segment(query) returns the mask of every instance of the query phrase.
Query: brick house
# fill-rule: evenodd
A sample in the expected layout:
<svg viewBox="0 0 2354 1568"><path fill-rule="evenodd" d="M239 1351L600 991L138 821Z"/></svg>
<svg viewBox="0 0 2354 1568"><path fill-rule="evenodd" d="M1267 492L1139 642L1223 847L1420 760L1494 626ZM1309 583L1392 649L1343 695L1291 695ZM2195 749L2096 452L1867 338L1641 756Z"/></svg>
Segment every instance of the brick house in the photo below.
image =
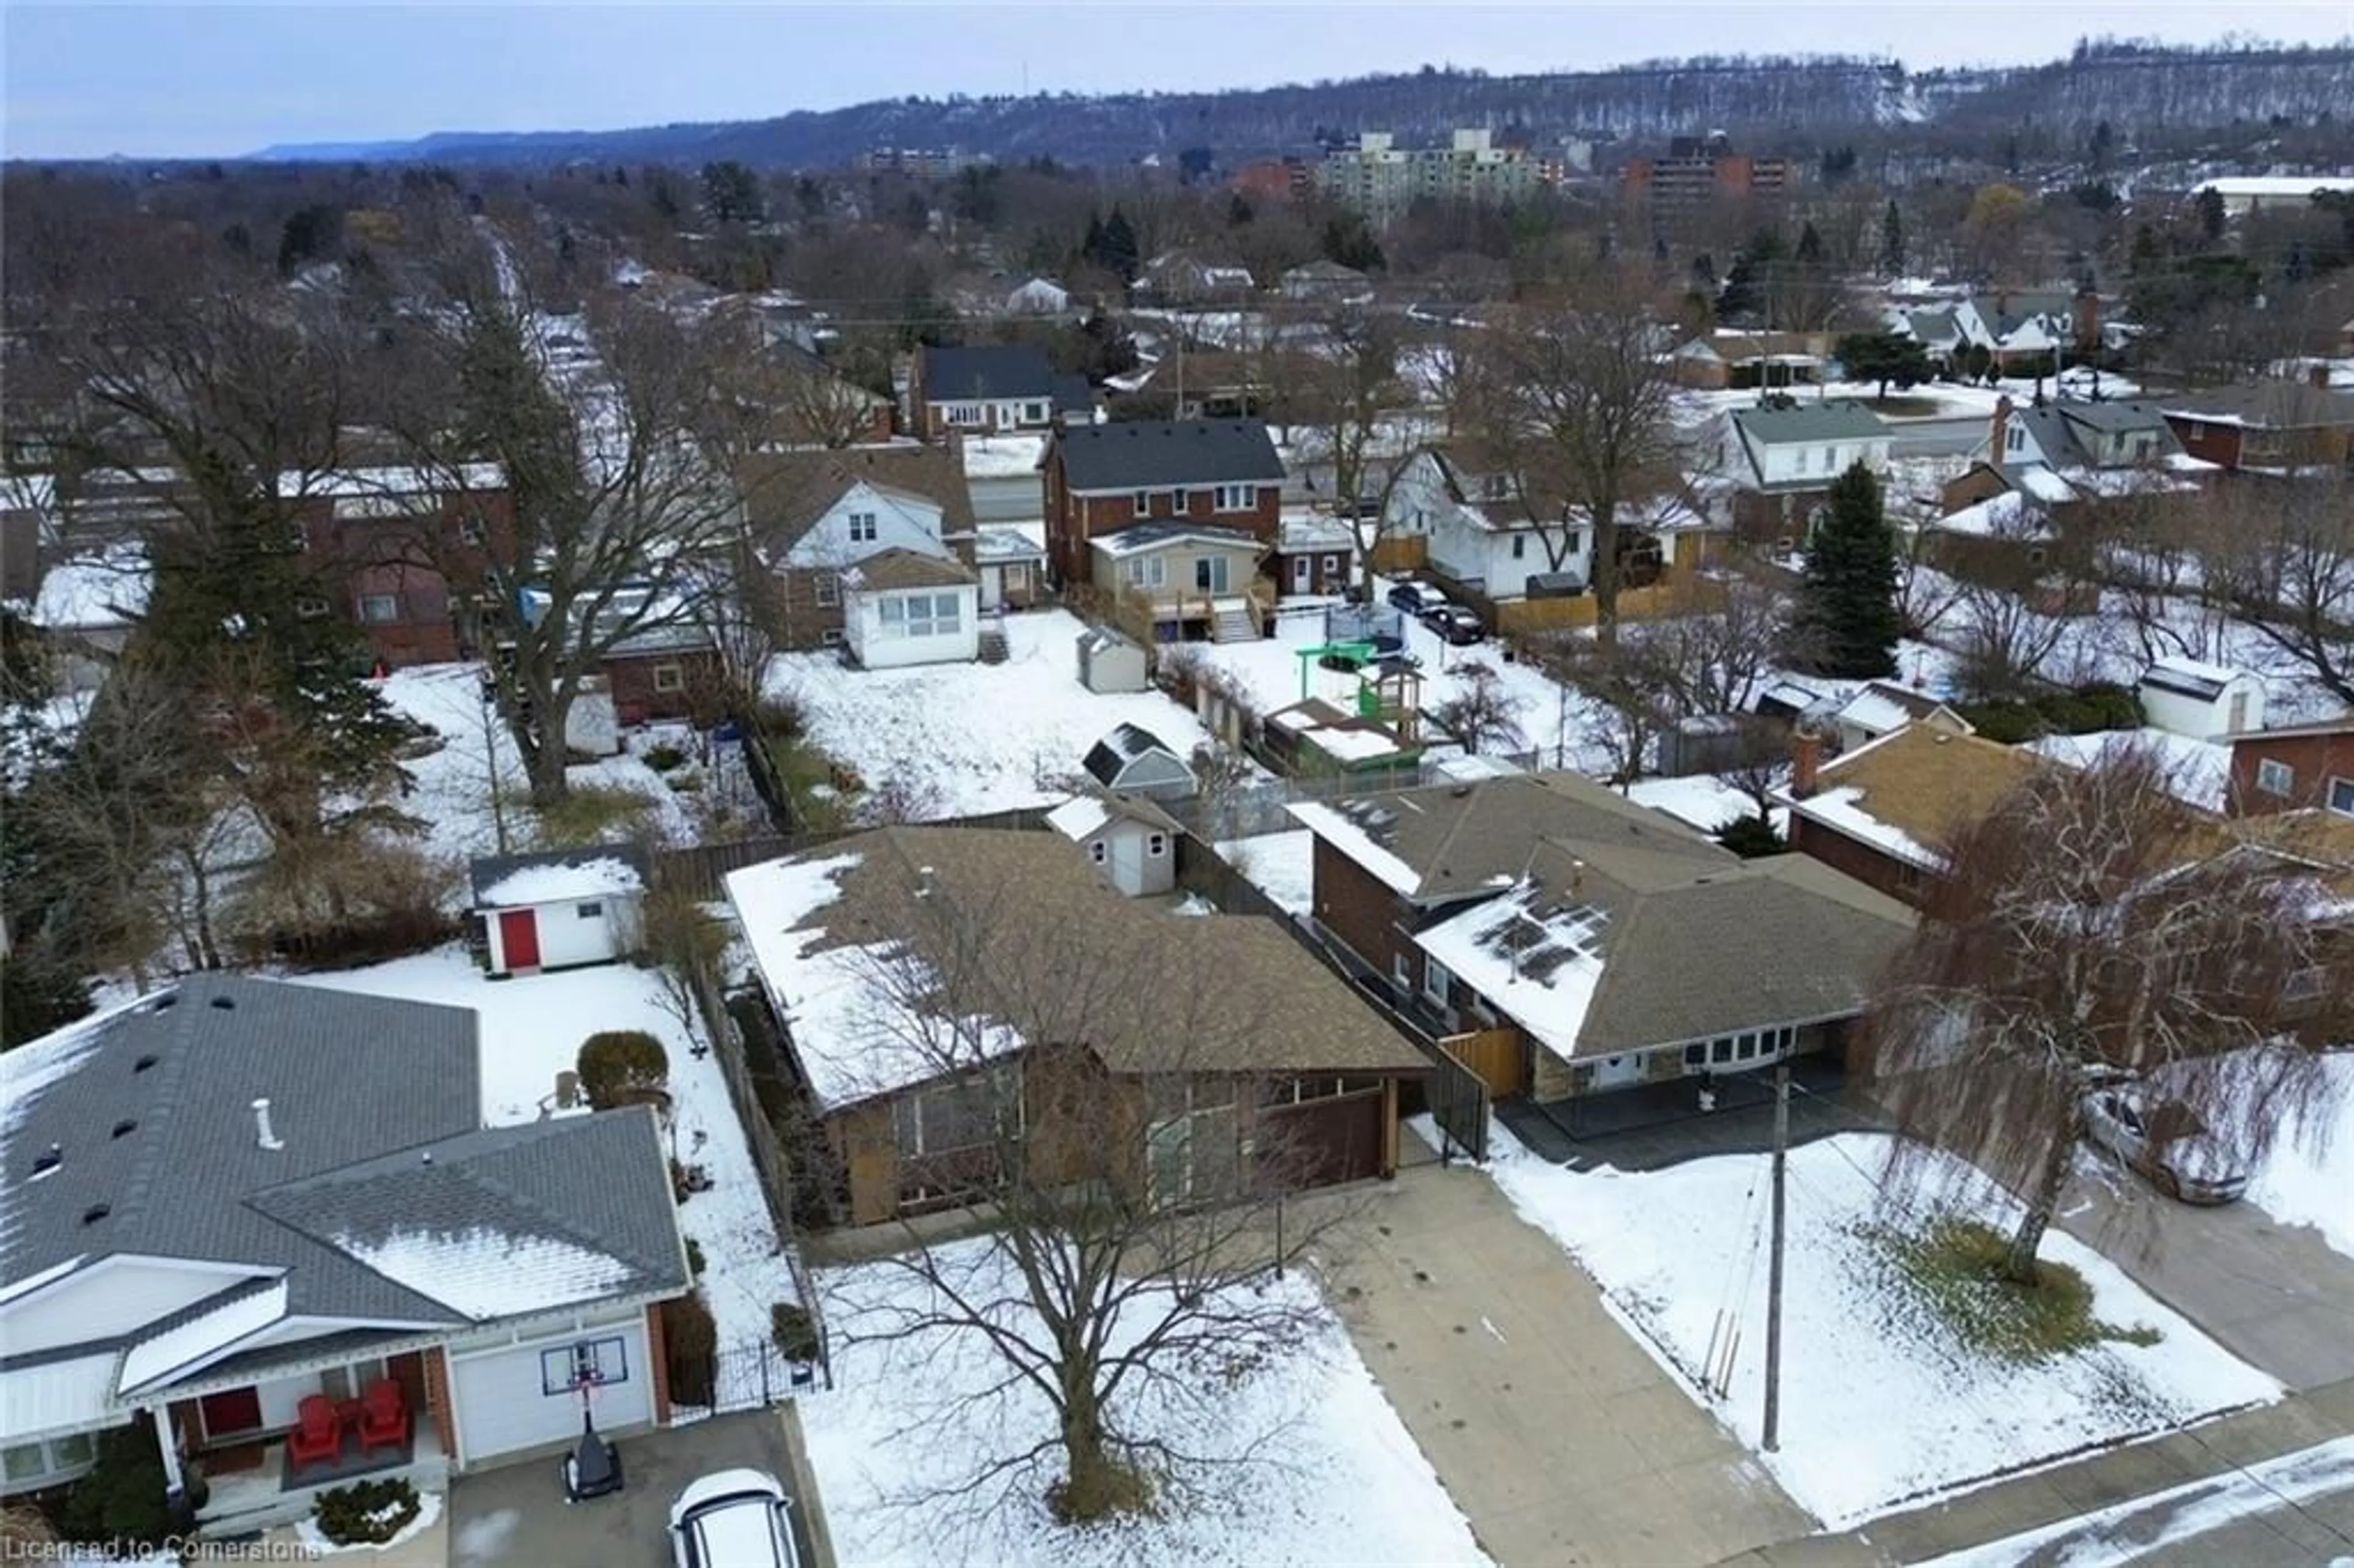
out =
<svg viewBox="0 0 2354 1568"><path fill-rule="evenodd" d="M1241 531L1269 548L1277 542L1285 469L1264 424L1255 420L1121 421L1055 431L1043 457L1048 569L1060 586L1088 582L1093 574L1088 547L1093 540L1143 523L1186 523Z"/></svg>
<svg viewBox="0 0 2354 1568"><path fill-rule="evenodd" d="M451 474L403 467L358 467L325 472L288 472L279 478L280 495L300 530L301 546L322 589L308 610L349 620L361 629L376 659L387 667L450 662L472 655L480 640L481 593L485 573L494 563L513 561L516 547L512 498L497 464L471 464Z"/></svg>
<svg viewBox="0 0 2354 1568"><path fill-rule="evenodd" d="M2331 389L2327 383L2328 366L2320 364L2309 370L2307 381L2262 381L2231 388L2167 398L2162 405L2165 419L2187 453L2229 471L2263 470L2287 471L2316 468L2339 473L2354 469L2354 389Z"/></svg>
<svg viewBox="0 0 2354 1568"><path fill-rule="evenodd" d="M1048 429L1060 423L1092 419L1094 398L1084 376L1055 372L1043 347L1018 345L921 345L916 352L909 373L909 400L918 431L926 440L941 440L953 431L994 434Z"/></svg>
<svg viewBox="0 0 2354 1568"><path fill-rule="evenodd" d="M2052 766L2034 754L1940 726L1909 723L1823 763L1820 738L1802 733L1795 738L1792 784L1777 800L1790 810L1788 838L1792 848L1882 894L1918 907L1924 900L1925 880L1944 864L1942 844L1954 829L1984 813L2028 775Z"/></svg>
<svg viewBox="0 0 2354 1568"><path fill-rule="evenodd" d="M747 496L748 544L763 587L758 608L782 648L803 650L843 643L846 626L843 573L889 551L904 551L960 567L957 537L976 532L970 497L961 461L953 449L903 440L882 445L769 450L750 461L740 481Z"/></svg>
<svg viewBox="0 0 2354 1568"><path fill-rule="evenodd" d="M1693 1075L1749 1070L1789 1054L1842 1049L1846 1024L1867 1002L1872 980L1910 930L1911 915L1895 902L1797 855L1744 861L1686 826L1576 774L1554 772L1374 793L1288 808L1312 834L1313 923L1429 1034L1465 1042L1464 1054L1495 1092L1552 1101Z"/></svg>
<svg viewBox="0 0 2354 1568"><path fill-rule="evenodd" d="M2229 736L2231 756L2227 809L2234 815L2247 816L2315 808L2354 818L2354 717L2321 723L2254 731Z"/></svg>

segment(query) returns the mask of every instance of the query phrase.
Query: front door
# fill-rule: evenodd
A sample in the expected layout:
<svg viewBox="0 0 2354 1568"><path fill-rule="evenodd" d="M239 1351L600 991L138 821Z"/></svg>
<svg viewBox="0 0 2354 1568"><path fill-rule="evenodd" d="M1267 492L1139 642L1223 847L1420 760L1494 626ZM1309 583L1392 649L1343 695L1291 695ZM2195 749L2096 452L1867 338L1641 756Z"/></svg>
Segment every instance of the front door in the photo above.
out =
<svg viewBox="0 0 2354 1568"><path fill-rule="evenodd" d="M204 1396L198 1403L206 1440L215 1441L260 1430L263 1425L259 1391L249 1386Z"/></svg>
<svg viewBox="0 0 2354 1568"><path fill-rule="evenodd" d="M1303 555L1292 558L1292 588L1295 593L1306 594L1311 591L1311 557Z"/></svg>
<svg viewBox="0 0 2354 1568"><path fill-rule="evenodd" d="M540 960L535 910L529 909L502 911L499 915L501 943L505 969L514 970L537 967Z"/></svg>

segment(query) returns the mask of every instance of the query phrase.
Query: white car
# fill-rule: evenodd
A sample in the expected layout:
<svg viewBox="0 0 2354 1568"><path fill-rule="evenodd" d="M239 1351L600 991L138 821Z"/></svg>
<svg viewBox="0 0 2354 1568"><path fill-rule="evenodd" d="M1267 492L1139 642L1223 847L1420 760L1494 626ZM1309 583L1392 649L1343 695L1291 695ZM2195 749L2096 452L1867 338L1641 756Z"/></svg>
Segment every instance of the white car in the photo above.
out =
<svg viewBox="0 0 2354 1568"><path fill-rule="evenodd" d="M698 1479L683 1491L670 1512L670 1530L676 1568L800 1568L789 1516L790 1500L784 1488L774 1477L751 1468L737 1468L716 1472Z"/></svg>
<svg viewBox="0 0 2354 1568"><path fill-rule="evenodd" d="M2083 1113L2088 1137L2165 1193L2189 1204L2223 1204L2241 1198L2248 1183L2248 1171L2213 1135L2190 1107L2178 1100L2153 1100L2136 1086L2099 1089L2084 1097Z"/></svg>

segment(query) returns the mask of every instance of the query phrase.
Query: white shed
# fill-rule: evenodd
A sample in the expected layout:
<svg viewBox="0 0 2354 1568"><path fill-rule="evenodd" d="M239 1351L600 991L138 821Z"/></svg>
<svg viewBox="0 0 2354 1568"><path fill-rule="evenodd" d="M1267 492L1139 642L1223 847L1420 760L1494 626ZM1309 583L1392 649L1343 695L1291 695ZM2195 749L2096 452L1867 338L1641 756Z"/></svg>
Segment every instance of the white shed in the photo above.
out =
<svg viewBox="0 0 2354 1568"><path fill-rule="evenodd" d="M1159 806L1140 795L1116 794L1077 796L1046 814L1048 825L1083 848L1097 875L1127 897L1150 896L1172 892L1175 886L1177 842L1182 828Z"/></svg>
<svg viewBox="0 0 2354 1568"><path fill-rule="evenodd" d="M631 956L639 948L642 934L641 905L650 879L643 850L633 844L601 844L579 849L476 859L471 868L474 913L481 922L489 975L493 978L612 961Z"/></svg>
<svg viewBox="0 0 2354 1568"><path fill-rule="evenodd" d="M1092 747L1084 759L1083 768L1095 783L1107 791L1133 793L1161 800L1189 799L1196 789L1196 779L1186 761L1151 733L1135 725L1120 724Z"/></svg>
<svg viewBox="0 0 2354 1568"><path fill-rule="evenodd" d="M1089 691L1099 694L1143 693L1149 686L1146 654L1140 645L1113 631L1097 628L1082 632L1076 641L1079 681Z"/></svg>
<svg viewBox="0 0 2354 1568"><path fill-rule="evenodd" d="M2194 739L2207 740L2264 726L2265 686L2256 674L2170 655L2154 661L2140 679L2137 695L2149 726Z"/></svg>

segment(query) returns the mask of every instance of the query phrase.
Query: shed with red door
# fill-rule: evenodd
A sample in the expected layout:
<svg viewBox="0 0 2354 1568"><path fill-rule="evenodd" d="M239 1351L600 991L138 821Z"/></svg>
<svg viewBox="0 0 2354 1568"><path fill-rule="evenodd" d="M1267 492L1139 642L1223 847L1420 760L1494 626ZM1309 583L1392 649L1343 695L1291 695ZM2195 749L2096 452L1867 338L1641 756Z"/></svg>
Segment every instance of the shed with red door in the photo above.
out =
<svg viewBox="0 0 2354 1568"><path fill-rule="evenodd" d="M629 843L611 843L527 854L476 859L470 870L479 946L489 976L499 978L618 960L633 956L642 945L642 903L649 883L649 865L642 847Z"/></svg>

